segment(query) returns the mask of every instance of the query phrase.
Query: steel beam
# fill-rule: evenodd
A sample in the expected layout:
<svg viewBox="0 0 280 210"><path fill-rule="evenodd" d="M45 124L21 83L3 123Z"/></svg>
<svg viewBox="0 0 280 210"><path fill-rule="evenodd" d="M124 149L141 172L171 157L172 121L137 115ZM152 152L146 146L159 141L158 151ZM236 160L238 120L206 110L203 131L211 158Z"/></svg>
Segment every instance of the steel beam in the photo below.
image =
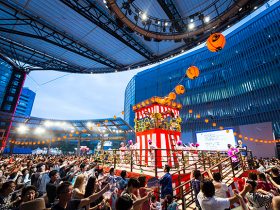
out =
<svg viewBox="0 0 280 210"><path fill-rule="evenodd" d="M107 13L98 3L90 1L91 0L59 0L62 2L66 5L71 8L84 17L120 41L141 55L149 60L153 60L155 57L153 53L142 43L140 43L140 40L137 40L123 28L118 25L114 18L111 17L113 16Z"/></svg>
<svg viewBox="0 0 280 210"><path fill-rule="evenodd" d="M8 33L13 33L24 36L40 39L70 51L97 62L114 69L121 69L125 66L110 59L101 53L94 50L83 44L61 31L60 31L41 19L37 18L24 10L24 9L13 3L9 1L0 0L0 2L4 8L0 8L0 11L6 14L10 17L7 22L7 18L1 21L1 31ZM23 25L28 26L32 29L32 33L26 33L10 29L4 26L12 25L10 24L17 25Z"/></svg>
<svg viewBox="0 0 280 210"><path fill-rule="evenodd" d="M0 36L0 53L10 58L18 67L27 71L36 70L55 70L60 71L78 73L76 72L85 73L89 73L87 69L77 66L55 58L49 55L23 45L13 41ZM111 72L114 71L110 68L107 69L105 68L103 69L99 69L99 72Z"/></svg>
<svg viewBox="0 0 280 210"><path fill-rule="evenodd" d="M182 19L182 18L177 9L173 1L174 0L157 0L157 1L166 14L170 20L177 20L179 21L174 21L174 28L175 28L177 32L185 32L186 30L186 24Z"/></svg>

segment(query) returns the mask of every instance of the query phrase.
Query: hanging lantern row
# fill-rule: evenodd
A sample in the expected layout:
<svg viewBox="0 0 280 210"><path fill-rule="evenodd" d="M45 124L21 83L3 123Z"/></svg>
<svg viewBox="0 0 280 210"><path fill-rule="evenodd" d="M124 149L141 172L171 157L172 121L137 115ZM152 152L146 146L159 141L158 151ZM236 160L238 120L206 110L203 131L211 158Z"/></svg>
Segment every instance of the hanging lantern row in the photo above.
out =
<svg viewBox="0 0 280 210"><path fill-rule="evenodd" d="M175 108L181 109L182 108L182 104L173 101L176 99L176 94L174 92L170 92L168 96L163 98L164 97L153 97L135 105L132 108L134 111L141 108L154 103L158 103L158 104L171 106Z"/></svg>
<svg viewBox="0 0 280 210"><path fill-rule="evenodd" d="M280 140L267 140L253 139L255 138L245 136L236 132L233 132L234 136L236 136L240 139L244 139L245 141L249 141L248 140L253 142L260 143L279 143L280 141ZM212 127L217 127L217 123L216 122L212 122ZM196 114L196 119L201 119L201 118L200 114ZM207 118L205 118L204 121L206 124L209 123L209 119ZM224 130L225 128L223 126L219 126L219 130ZM192 114L193 112L193 110L191 109L189 109L189 114ZM226 133L229 133L229 131L227 128Z"/></svg>

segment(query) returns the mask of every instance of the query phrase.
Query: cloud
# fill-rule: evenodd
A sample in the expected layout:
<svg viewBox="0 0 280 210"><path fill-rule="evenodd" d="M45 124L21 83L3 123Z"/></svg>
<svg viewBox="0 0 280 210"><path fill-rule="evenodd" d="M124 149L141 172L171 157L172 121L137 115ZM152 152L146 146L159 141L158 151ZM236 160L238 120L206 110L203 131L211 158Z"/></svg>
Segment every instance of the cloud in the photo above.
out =
<svg viewBox="0 0 280 210"><path fill-rule="evenodd" d="M27 87L36 92L36 96L32 112L32 116L45 118L58 119L95 119L112 117L115 115L120 116L124 106L124 95L126 86L131 78L140 70L136 71L128 71L119 73L105 74L68 74L63 72L47 71L35 71L30 73L27 78L24 86Z"/></svg>

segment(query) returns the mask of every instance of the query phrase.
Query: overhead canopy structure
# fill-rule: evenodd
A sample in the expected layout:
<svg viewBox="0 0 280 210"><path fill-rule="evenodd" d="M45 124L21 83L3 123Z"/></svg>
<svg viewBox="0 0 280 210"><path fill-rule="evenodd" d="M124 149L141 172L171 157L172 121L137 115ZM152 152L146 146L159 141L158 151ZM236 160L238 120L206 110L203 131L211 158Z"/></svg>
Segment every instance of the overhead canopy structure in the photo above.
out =
<svg viewBox="0 0 280 210"><path fill-rule="evenodd" d="M134 134L133 128L128 125L123 119L119 117L115 118L101 119L83 120L55 120L40 118L33 117L13 116L10 114L4 112L0 112L0 118L1 122L12 121L12 125L10 135L10 141L16 141L21 143L26 142L32 142L45 141L47 144L47 140L55 142L65 139L70 140L98 140L121 141L125 140L129 138L133 138Z"/></svg>
<svg viewBox="0 0 280 210"><path fill-rule="evenodd" d="M211 32L222 31L248 14L256 7L263 3L263 0L190 0L186 1L180 0L50 0L0 0L0 53L14 61L19 67L26 71L39 70L53 70L77 73L106 73L123 71L151 64L177 54L192 47L205 40Z"/></svg>

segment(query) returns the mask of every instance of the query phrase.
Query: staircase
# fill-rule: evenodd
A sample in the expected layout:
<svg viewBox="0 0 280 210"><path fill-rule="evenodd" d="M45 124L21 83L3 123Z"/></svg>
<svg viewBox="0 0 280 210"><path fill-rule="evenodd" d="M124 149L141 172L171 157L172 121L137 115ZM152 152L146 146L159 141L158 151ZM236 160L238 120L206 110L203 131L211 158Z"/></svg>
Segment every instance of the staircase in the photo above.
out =
<svg viewBox="0 0 280 210"><path fill-rule="evenodd" d="M201 171L203 178L209 177L209 172L213 173L214 172L220 172L223 178L223 182L230 186L233 182L233 178L241 176L243 172L249 169L247 161L243 161L240 153L238 153L239 159L240 160L236 168L234 169L232 164L231 157L222 156L222 155L217 153L215 154L211 154L211 158L206 154L201 155L199 159L194 163L185 167L185 168L179 170L172 174L173 175L179 174L179 178L183 174L189 173L193 170L196 169ZM173 190L175 197L176 202L179 204L179 209L185 210L186 209L196 209L195 198L191 184L191 180L189 180L182 182L179 180L180 185L175 187ZM179 190L180 194L176 194ZM212 164L215 162L217 164Z"/></svg>

